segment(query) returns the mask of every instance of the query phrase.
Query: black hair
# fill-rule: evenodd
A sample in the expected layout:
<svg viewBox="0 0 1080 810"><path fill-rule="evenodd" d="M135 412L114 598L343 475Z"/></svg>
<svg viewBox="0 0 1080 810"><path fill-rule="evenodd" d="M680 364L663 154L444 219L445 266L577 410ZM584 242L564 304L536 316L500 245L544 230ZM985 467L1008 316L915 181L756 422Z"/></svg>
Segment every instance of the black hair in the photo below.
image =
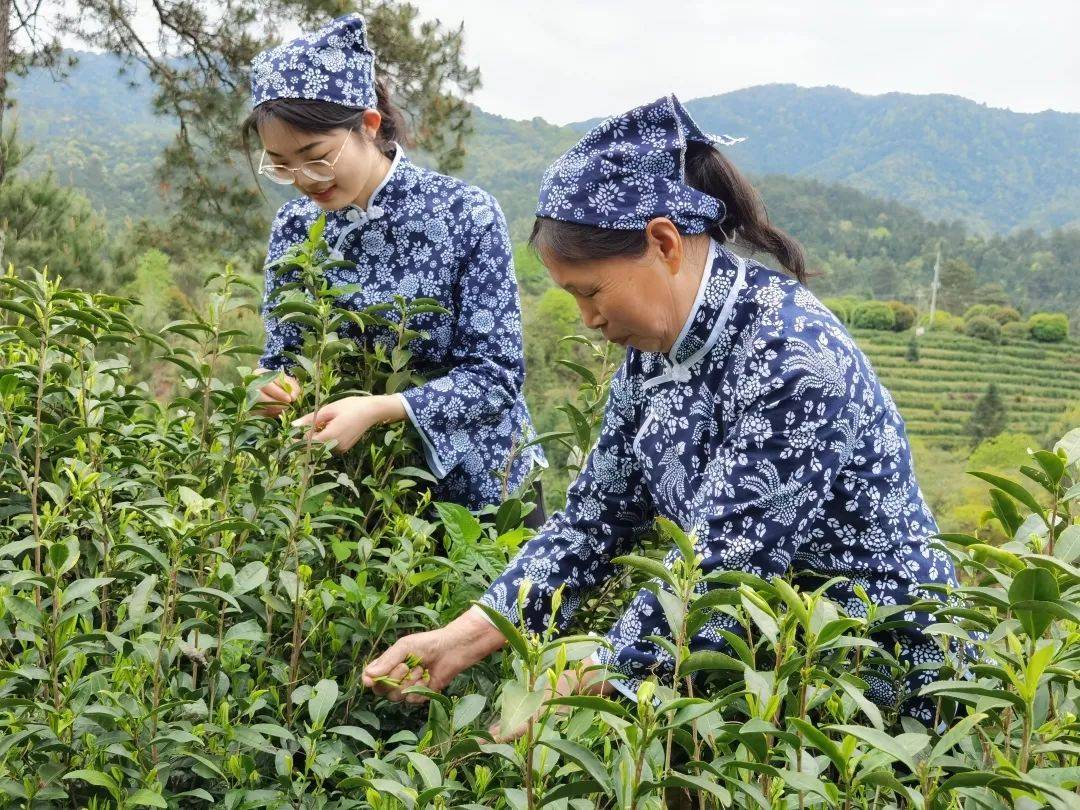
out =
<svg viewBox="0 0 1080 810"><path fill-rule="evenodd" d="M250 164L253 140L262 124L273 118L306 132L320 133L338 129L355 128L356 132L361 132L364 109L349 107L325 100L284 98L267 100L256 107L247 117L242 125L242 139ZM404 113L391 101L389 89L385 81L380 78L375 81L377 108L382 117L379 129L374 139L376 147L388 157L393 154L394 142L406 146L410 145Z"/></svg>
<svg viewBox="0 0 1080 810"><path fill-rule="evenodd" d="M805 253L800 243L785 232L771 225L763 202L755 187L711 144L692 142L686 146L686 181L692 187L723 201L727 213L721 222L712 224L706 232L720 244L735 240L773 255L785 270L801 282L806 282ZM529 242L530 246L540 254L552 256L568 263L642 255L647 247L645 231L609 229L540 217L535 220Z"/></svg>

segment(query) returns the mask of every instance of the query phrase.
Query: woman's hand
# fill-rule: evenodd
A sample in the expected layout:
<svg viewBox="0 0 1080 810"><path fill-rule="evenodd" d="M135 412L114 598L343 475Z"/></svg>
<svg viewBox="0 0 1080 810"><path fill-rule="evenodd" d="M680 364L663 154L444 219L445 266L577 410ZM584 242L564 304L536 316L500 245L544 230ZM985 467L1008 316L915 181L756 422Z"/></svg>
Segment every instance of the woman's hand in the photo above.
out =
<svg viewBox="0 0 1080 810"><path fill-rule="evenodd" d="M294 421L292 425L312 427L308 432L313 440L323 442L336 441L335 452L346 452L371 428L377 424L400 421L407 417L400 397L389 395L374 396L351 396L331 403Z"/></svg>
<svg viewBox="0 0 1080 810"><path fill-rule="evenodd" d="M258 402L262 403L257 411L268 416L276 416L285 410L287 406L297 400L300 394L300 386L297 380L279 371L278 377L264 386L260 389ZM257 376L267 373L271 370L258 368L254 372Z"/></svg>
<svg viewBox="0 0 1080 810"><path fill-rule="evenodd" d="M441 629L407 635L399 639L380 656L366 666L362 676L363 684L391 700L421 703L428 699L418 694L402 694L409 687L423 685L434 691L441 691L461 672L505 645L505 638L494 625L490 623L478 608L472 608Z"/></svg>

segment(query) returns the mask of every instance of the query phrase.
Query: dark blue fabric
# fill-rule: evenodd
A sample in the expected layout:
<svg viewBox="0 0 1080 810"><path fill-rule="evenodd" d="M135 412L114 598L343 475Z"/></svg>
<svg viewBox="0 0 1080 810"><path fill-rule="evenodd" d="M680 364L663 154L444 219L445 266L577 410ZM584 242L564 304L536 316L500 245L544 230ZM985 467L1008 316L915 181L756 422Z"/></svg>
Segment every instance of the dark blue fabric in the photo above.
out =
<svg viewBox="0 0 1080 810"><path fill-rule="evenodd" d="M251 64L251 104L253 108L268 100L282 98L323 100L354 108L365 109L378 107L374 79L374 54L367 44L365 20L355 13L338 18L314 32L258 54Z"/></svg>
<svg viewBox="0 0 1080 810"><path fill-rule="evenodd" d="M524 365L520 306L508 230L499 205L489 193L456 179L414 166L398 148L387 179L373 194L366 210L354 205L328 212L324 235L335 257L355 263L355 268L338 267L327 271L333 286L360 284L363 288L338 303L356 310L393 301L394 296L435 299L450 312L421 314L409 325L425 334L410 344L414 366L420 373L433 375L426 384L403 393L409 417L423 438L429 468L439 479L435 495L476 508L501 501L503 483L498 474L509 471L508 486L513 493L534 463L546 464L539 446L517 453L517 448L536 435L522 392ZM267 342L261 365L271 370L291 365L288 353L298 351L304 334L294 322L282 323L272 315L276 289L292 277L267 266L264 307ZM273 222L267 261L274 262L306 237L308 227L323 211L312 201L302 196L284 203ZM393 347L397 336L389 329L373 327L353 336L369 345L379 342Z"/></svg>
<svg viewBox="0 0 1080 810"><path fill-rule="evenodd" d="M703 233L710 225L724 221L725 203L686 184L685 152L688 142L731 144L738 139L705 134L674 95L669 95L602 122L548 168L541 182L536 216L611 229L643 230L649 221L660 216L669 218L686 234Z"/></svg>

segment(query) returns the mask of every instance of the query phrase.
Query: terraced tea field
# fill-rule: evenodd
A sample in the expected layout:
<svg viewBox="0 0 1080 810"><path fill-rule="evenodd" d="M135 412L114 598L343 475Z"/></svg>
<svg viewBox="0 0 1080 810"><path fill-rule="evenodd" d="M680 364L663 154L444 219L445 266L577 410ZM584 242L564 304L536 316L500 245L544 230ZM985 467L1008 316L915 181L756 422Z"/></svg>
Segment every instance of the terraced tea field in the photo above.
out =
<svg viewBox="0 0 1080 810"><path fill-rule="evenodd" d="M919 342L919 363L905 360L910 333L889 333L867 330L851 330L896 399L911 435L932 438L944 445L958 445L967 441L964 429L979 397L984 394L990 381L995 383L1008 411L1008 430L1040 436L1069 408L1080 404L1080 343L1075 341L1053 344L1013 340L998 346L959 334L947 333L924 335Z"/></svg>

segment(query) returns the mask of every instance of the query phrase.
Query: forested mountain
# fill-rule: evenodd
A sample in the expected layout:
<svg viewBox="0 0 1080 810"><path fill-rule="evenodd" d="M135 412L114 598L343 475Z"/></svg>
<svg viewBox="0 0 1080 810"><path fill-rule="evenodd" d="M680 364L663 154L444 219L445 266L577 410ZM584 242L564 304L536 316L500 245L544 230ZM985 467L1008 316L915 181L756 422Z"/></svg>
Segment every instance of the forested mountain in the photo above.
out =
<svg viewBox="0 0 1080 810"><path fill-rule="evenodd" d="M821 292L916 299L928 286L938 245L963 289L956 306L975 300L974 290L996 282L1019 307L1059 309L1077 315L1080 298L1080 228L1047 231L1046 226L1080 223L1079 114L1019 115L948 96L863 96L840 89L769 85L688 102L691 109L710 130L748 136L728 154L755 178L775 222L803 241L819 274L814 286ZM161 213L165 208L152 171L161 149L172 136L171 120L153 115L150 91L140 76L118 77L114 58L84 52L72 76L64 83L41 71L14 82L22 140L35 148L23 171L33 174L51 166L59 181L78 188L114 222ZM548 163L576 140L586 123L561 128L541 120L513 121L476 109L463 177L493 192L500 200L518 240L528 234L539 177ZM1035 227L1004 232L1025 222ZM281 191L267 186L271 200ZM998 235L983 234L992 224Z"/></svg>
<svg viewBox="0 0 1080 810"><path fill-rule="evenodd" d="M1030 227L1040 230L1080 224L1080 115L1050 111L1027 115L989 107L958 96L890 93L873 97L837 87L804 88L786 83L753 87L687 102L690 111L706 130L746 137L731 153L740 166L754 173L776 173L839 182L878 196L908 203L929 219L962 219L980 233ZM572 128L586 130L593 122L582 122Z"/></svg>

